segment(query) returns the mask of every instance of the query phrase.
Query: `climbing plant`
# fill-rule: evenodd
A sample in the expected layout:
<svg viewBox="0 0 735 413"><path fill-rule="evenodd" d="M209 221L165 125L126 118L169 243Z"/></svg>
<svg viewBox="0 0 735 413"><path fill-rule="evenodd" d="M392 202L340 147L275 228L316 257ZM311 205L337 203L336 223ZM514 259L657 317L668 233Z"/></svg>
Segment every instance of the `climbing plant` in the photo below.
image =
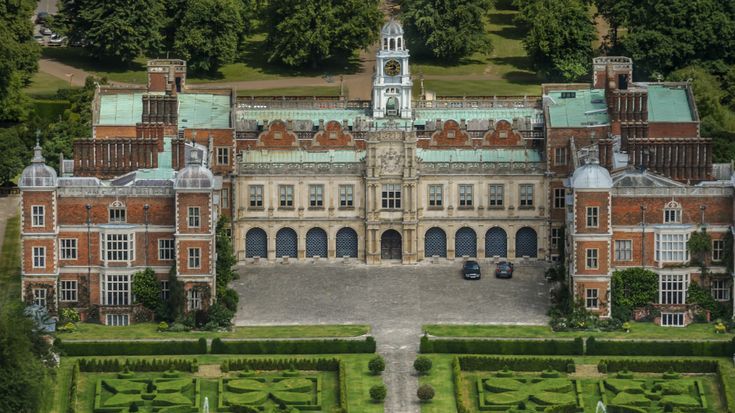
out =
<svg viewBox="0 0 735 413"><path fill-rule="evenodd" d="M656 301L658 290L658 276L655 272L641 268L631 268L623 270L613 271L611 296L612 302L612 316L618 320L626 321L630 319L635 308L643 307Z"/></svg>
<svg viewBox="0 0 735 413"><path fill-rule="evenodd" d="M704 228L699 232L695 232L690 235L687 245L691 258L692 263L700 266L704 271L706 263L706 256L711 250L712 241L710 236Z"/></svg>

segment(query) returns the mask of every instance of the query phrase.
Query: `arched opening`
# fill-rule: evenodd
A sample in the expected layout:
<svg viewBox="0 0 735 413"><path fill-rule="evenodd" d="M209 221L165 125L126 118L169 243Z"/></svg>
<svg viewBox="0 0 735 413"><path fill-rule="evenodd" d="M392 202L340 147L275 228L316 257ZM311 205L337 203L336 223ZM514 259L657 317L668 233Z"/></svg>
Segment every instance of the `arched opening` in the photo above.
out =
<svg viewBox="0 0 735 413"><path fill-rule="evenodd" d="M433 227L426 232L424 245L425 253L425 257L431 257L436 256L443 257L447 257L447 246L446 233L441 228Z"/></svg>
<svg viewBox="0 0 735 413"><path fill-rule="evenodd" d="M402 38L399 37L397 40L397 48L398 50L402 50Z"/></svg>
<svg viewBox="0 0 735 413"><path fill-rule="evenodd" d="M535 230L529 227L525 227L518 230L516 234L516 257L523 257L525 256L533 258L537 257L538 246L537 243L537 234Z"/></svg>
<svg viewBox="0 0 735 413"><path fill-rule="evenodd" d="M477 237L475 231L468 227L463 227L456 232L455 239L455 256L460 257L464 256L475 257L477 256Z"/></svg>
<svg viewBox="0 0 735 413"><path fill-rule="evenodd" d="M486 257L492 257L496 256L501 257L507 257L507 233L502 228L494 227L487 231L485 239L485 251Z"/></svg>
<svg viewBox="0 0 735 413"><path fill-rule="evenodd" d="M307 232L306 237L306 256L309 257L319 256L320 257L327 257L328 241L326 232L320 228L312 228Z"/></svg>
<svg viewBox="0 0 735 413"><path fill-rule="evenodd" d="M392 39L391 37L390 42L390 50L395 50L395 39Z"/></svg>
<svg viewBox="0 0 735 413"><path fill-rule="evenodd" d="M276 257L282 257L286 256L291 257L297 257L298 245L298 238L296 232L290 228L283 228L276 233Z"/></svg>
<svg viewBox="0 0 735 413"><path fill-rule="evenodd" d="M386 114L389 116L397 116L398 114L398 99L395 97L389 97L386 102Z"/></svg>
<svg viewBox="0 0 735 413"><path fill-rule="evenodd" d="M342 228L337 232L336 239L336 257L340 258L343 257L357 258L358 254L358 236L355 230L351 228Z"/></svg>
<svg viewBox="0 0 735 413"><path fill-rule="evenodd" d="M382 234L381 239L381 259L402 259L402 237L400 233L394 230L387 230Z"/></svg>
<svg viewBox="0 0 735 413"><path fill-rule="evenodd" d="M253 228L247 231L245 238L246 249L246 258L251 258L256 257L267 258L267 234L263 229L257 228Z"/></svg>
<svg viewBox="0 0 735 413"><path fill-rule="evenodd" d="M386 50L388 49L388 40L387 38L383 38L383 49Z"/></svg>

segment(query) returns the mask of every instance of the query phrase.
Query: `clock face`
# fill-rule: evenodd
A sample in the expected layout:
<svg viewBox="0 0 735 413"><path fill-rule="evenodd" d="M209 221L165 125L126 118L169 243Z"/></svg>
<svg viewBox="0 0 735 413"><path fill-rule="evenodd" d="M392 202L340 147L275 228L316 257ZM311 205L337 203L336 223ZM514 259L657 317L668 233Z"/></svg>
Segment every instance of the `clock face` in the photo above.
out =
<svg viewBox="0 0 735 413"><path fill-rule="evenodd" d="M385 73L390 76L396 76L400 74L401 72L401 67L400 63L396 60L390 60L385 64L384 69Z"/></svg>

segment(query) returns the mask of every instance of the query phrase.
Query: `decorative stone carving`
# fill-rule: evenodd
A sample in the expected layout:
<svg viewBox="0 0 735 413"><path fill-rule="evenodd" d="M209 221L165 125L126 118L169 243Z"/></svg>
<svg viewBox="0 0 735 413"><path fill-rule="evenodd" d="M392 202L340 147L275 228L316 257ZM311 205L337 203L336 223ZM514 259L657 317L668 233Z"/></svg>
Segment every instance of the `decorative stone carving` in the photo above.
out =
<svg viewBox="0 0 735 413"><path fill-rule="evenodd" d="M395 149L392 148L380 155L381 170L383 174L395 174L400 173L403 156L398 153Z"/></svg>

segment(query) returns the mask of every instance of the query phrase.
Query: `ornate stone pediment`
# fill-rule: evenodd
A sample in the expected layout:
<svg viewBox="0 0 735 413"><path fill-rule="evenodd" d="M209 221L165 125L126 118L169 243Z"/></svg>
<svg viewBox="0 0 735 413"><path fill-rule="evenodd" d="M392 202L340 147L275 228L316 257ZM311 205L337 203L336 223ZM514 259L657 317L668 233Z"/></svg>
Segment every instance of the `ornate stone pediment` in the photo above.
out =
<svg viewBox="0 0 735 413"><path fill-rule="evenodd" d="M392 148L382 153L379 157L380 159L381 173L385 175L392 175L401 173L403 156L397 151L393 148Z"/></svg>

